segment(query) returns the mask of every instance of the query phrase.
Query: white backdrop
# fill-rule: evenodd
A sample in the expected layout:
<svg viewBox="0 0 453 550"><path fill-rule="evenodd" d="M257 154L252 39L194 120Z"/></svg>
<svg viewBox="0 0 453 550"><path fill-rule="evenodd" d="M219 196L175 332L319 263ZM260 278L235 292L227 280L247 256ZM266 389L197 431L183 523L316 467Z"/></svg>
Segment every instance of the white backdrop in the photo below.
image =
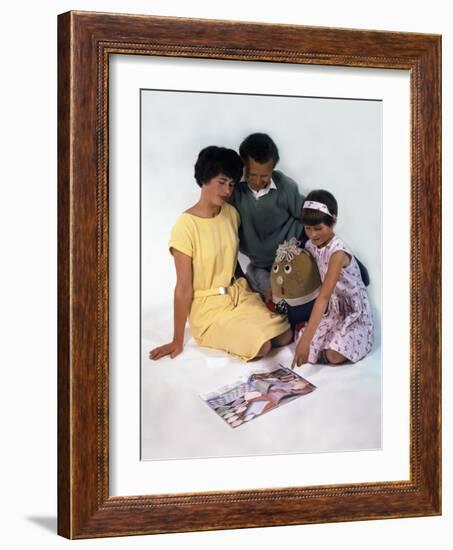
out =
<svg viewBox="0 0 453 550"><path fill-rule="evenodd" d="M401 541L415 550L425 550L434 540L437 548L448 549L447 535L453 522L452 502L451 441L452 399L444 400L444 517L204 533L69 542L55 536L56 514L56 48L56 14L71 9L138 13L360 28L443 33L444 99L445 127L443 135L444 151L451 150L452 45L453 26L447 10L448 4L442 1L401 3L384 0L377 5L345 0L340 3L330 0L315 4L283 0L271 6L240 1L223 4L194 0L189 4L180 0L141 1L103 0L55 1L46 0L37 4L20 1L3 7L4 28L1 36L3 57L3 85L0 92L2 161L0 165L3 196L0 205L0 219L2 239L1 308L2 359L3 373L0 407L2 426L1 516L3 546L13 549L27 547L52 549L71 546L121 548L171 548L178 544L191 548L229 548L233 545L259 545L263 548L273 548L277 544L304 543L318 548L345 547L377 549ZM452 223L447 217L448 207L452 203L451 186L444 186L445 213L444 250L451 250ZM444 289L444 326L451 326L451 282ZM453 391L451 370L444 368L444 394ZM444 362L447 367L453 359L449 339L444 340ZM451 279L451 252L444 256L445 282ZM445 155L444 182L452 179L452 161Z"/></svg>
<svg viewBox="0 0 453 550"><path fill-rule="evenodd" d="M193 176L194 163L200 150L209 145L220 145L238 150L240 142L250 133L257 131L268 133L279 147L280 159L277 169L296 180L303 194L321 188L332 192L339 203L339 220L335 231L369 269L372 282L369 293L377 321L378 336L381 304L382 124L382 102L308 97L178 92L143 90L141 95L142 107L142 301L144 312L163 302L172 300L175 277L173 261L168 251L168 242L171 228L180 214L198 200L199 190ZM282 80L282 68L269 62L266 66L269 81ZM182 59L178 64L193 72L200 63ZM360 74L357 70L341 69L331 72L345 77L343 73ZM323 69L308 67L308 74L318 75ZM298 67L286 66L288 73L302 73ZM227 65L232 66L233 62L220 62L218 70ZM249 72L257 65L249 62ZM382 71L372 71L378 79ZM216 69L210 61L210 74ZM215 85L220 80L214 76Z"/></svg>

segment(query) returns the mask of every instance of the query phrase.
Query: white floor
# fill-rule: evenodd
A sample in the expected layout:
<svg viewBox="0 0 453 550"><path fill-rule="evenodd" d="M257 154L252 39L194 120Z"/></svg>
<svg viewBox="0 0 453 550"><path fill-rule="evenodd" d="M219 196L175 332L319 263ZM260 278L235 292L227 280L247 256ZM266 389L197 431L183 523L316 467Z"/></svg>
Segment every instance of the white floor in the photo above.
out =
<svg viewBox="0 0 453 550"><path fill-rule="evenodd" d="M208 393L257 371L270 371L280 364L290 367L295 344L271 352L269 356L258 361L244 363L222 352L199 347L189 335L183 353L175 359L164 358L156 362L149 361L147 351L165 341L168 319L153 324L160 327L150 339L143 341L142 372L142 460L182 458L223 457L377 449L381 448L381 348L374 349L370 355L357 364L334 367L326 365L306 365L296 369L297 373L306 378L318 388L312 393L298 398L250 422L233 429L219 417L202 401L200 394Z"/></svg>

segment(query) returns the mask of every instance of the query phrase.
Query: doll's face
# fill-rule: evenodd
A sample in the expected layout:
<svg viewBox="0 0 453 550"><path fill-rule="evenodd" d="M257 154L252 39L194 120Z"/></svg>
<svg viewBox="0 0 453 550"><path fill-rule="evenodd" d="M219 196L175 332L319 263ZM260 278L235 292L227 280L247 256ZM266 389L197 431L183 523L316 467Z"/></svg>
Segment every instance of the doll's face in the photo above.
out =
<svg viewBox="0 0 453 550"><path fill-rule="evenodd" d="M317 266L314 260L308 252L304 251L289 261L283 260L280 262L275 261L271 269L271 274L270 278L272 294L274 301L282 299L294 299L306 296L318 289L320 285L320 278Z"/></svg>

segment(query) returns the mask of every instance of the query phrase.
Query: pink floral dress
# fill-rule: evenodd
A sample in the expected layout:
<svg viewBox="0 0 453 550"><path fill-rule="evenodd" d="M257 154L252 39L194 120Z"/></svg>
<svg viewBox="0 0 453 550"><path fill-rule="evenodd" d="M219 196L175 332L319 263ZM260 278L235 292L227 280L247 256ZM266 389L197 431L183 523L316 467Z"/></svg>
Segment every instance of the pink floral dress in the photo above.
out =
<svg viewBox="0 0 453 550"><path fill-rule="evenodd" d="M324 281L327 271L330 258L334 252L342 250L347 253L351 259L349 265L341 270L340 277L330 298L327 310L322 318L311 343L308 361L310 363L316 363L320 352L326 349L331 349L337 351L352 362L357 362L368 354L372 348L374 337L373 319L366 289L362 281L359 268L356 260L350 251L340 239L335 236L326 246L319 248L310 241L306 243L305 247L315 259L320 273L321 280ZM302 335L304 329L301 329L298 338Z"/></svg>

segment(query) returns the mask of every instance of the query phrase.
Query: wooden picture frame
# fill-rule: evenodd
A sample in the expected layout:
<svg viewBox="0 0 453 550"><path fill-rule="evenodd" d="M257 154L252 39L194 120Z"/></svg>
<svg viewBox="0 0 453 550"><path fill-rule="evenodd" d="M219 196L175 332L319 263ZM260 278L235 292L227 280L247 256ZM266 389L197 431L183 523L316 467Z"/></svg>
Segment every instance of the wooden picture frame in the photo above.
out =
<svg viewBox="0 0 453 550"><path fill-rule="evenodd" d="M58 313L58 533L68 539L143 534L437 515L441 513L441 190L441 71L441 38L436 35L339 29L80 12L69 12L59 16L58 27L58 159L59 306ZM109 259L108 116L109 58L110 54L203 58L410 70L411 119L410 352L410 480L387 482L145 496L113 497L109 495Z"/></svg>

